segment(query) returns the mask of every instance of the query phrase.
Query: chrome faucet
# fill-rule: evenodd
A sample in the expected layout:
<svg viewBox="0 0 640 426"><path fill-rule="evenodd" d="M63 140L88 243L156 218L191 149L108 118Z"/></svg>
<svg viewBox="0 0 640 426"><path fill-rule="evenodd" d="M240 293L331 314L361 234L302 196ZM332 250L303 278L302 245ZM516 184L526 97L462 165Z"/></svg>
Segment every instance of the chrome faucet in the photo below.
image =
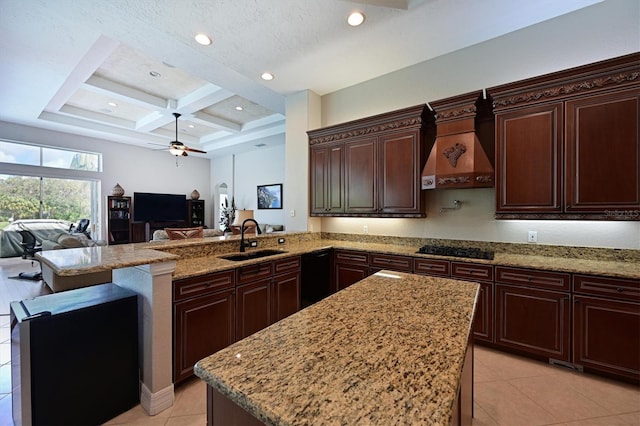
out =
<svg viewBox="0 0 640 426"><path fill-rule="evenodd" d="M243 220L241 227L241 235L240 248L240 252L245 252L245 248L246 246L244 242L244 239L245 225L247 222L251 222L255 223L256 227L256 231L258 235L262 233L260 229L259 225L257 221L251 218L250 218Z"/></svg>

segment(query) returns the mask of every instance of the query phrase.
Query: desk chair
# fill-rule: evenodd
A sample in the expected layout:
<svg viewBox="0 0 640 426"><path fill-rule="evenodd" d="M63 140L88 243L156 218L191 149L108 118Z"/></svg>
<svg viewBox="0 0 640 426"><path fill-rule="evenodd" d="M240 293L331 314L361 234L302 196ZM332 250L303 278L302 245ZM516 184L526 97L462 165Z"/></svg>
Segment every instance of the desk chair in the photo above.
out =
<svg viewBox="0 0 640 426"><path fill-rule="evenodd" d="M42 246L37 240L34 234L26 228L23 228L18 231L22 236L22 240L21 244L23 248L22 259L30 259L33 267L33 262L38 260L35 257L35 253L42 251ZM23 279L27 279L37 281L42 279L42 272L21 272L18 276Z"/></svg>

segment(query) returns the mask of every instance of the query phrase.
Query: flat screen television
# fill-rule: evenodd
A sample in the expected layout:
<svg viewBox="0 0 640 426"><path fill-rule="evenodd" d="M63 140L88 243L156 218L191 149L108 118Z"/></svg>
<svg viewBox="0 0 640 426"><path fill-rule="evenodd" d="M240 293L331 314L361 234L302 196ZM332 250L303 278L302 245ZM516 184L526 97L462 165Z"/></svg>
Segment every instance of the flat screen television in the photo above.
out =
<svg viewBox="0 0 640 426"><path fill-rule="evenodd" d="M133 192L133 220L137 222L165 222L186 221L186 197L183 195Z"/></svg>

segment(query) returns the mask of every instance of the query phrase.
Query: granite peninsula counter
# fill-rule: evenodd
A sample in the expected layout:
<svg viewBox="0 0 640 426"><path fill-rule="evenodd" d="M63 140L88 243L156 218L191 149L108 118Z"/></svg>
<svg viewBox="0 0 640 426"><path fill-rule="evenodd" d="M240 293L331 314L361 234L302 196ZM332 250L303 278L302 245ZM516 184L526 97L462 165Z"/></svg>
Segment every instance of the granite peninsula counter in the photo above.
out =
<svg viewBox="0 0 640 426"><path fill-rule="evenodd" d="M215 425L227 408L242 409L264 423L272 425L322 424L450 424L459 418L458 401L468 408L466 420L470 421L470 374L473 350L470 345L472 320L479 287L476 283L382 271L363 280L236 343L198 362L194 372L208 384L209 419Z"/></svg>

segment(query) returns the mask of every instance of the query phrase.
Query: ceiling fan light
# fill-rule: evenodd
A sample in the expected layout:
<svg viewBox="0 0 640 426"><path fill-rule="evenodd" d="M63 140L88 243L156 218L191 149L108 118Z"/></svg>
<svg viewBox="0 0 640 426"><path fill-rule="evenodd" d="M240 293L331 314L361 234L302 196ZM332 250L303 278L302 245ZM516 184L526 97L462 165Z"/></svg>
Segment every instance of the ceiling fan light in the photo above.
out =
<svg viewBox="0 0 640 426"><path fill-rule="evenodd" d="M170 154L176 156L180 156L182 155L184 151L180 149L172 147L169 149Z"/></svg>

